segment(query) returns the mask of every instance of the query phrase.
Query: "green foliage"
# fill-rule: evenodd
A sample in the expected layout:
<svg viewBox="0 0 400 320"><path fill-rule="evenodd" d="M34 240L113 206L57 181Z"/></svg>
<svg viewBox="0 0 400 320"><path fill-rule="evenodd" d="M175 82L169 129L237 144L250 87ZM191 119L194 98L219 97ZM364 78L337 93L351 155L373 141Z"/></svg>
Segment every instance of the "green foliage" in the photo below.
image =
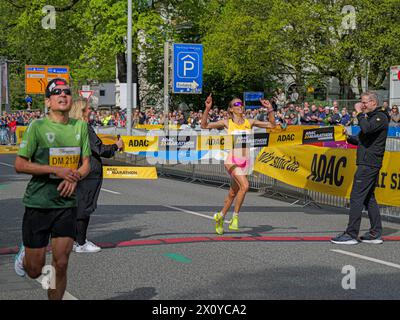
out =
<svg viewBox="0 0 400 320"><path fill-rule="evenodd" d="M390 66L400 64L400 52L398 45L400 34L400 0L354 0L350 2L343 0L152 0L133 0L133 63L143 62L147 67L143 75L149 83L160 89L163 85L163 45L166 40L204 44L204 94L200 96L174 96L171 104L176 105L183 100L200 108L207 93L212 92L218 105L225 105L232 95L240 95L247 90L263 90L268 94L288 80L298 85L302 97L306 97L306 87L324 87L329 78L337 76L342 86L342 96L351 98L350 81L364 77L368 61L370 67L369 78L371 87L377 89L381 87ZM10 65L11 97L14 102L24 97L24 64L39 64L70 65L73 83L77 86L95 80L99 82L114 80L116 56L125 55L127 24L127 0L8 0L0 2L0 55L20 62ZM41 22L45 14L41 9L46 5L55 5L57 14L56 29L43 29ZM342 13L343 6L352 4L356 11L356 29L343 30L346 13ZM41 104L41 97L36 97L35 103ZM137 34L143 34L145 38L141 40ZM160 90L155 90L156 96Z"/></svg>

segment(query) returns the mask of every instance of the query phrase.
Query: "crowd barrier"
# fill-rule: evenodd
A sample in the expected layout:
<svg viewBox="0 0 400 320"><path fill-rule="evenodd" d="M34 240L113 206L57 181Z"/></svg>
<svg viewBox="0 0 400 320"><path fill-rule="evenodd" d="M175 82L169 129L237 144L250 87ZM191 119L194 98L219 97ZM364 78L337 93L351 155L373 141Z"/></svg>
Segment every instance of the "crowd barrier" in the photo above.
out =
<svg viewBox="0 0 400 320"><path fill-rule="evenodd" d="M327 205L335 207L349 208L349 199L343 196L338 196L293 186L268 176L255 172L249 174L249 183L251 188L271 197L275 198L284 199L292 204L296 204L304 206L311 205ZM187 181L193 181L214 183L219 187L228 186L230 182L230 178L227 174L222 160L217 163L209 164L196 164L190 163L186 164L180 163L155 163L160 176L173 176L178 177ZM134 153L121 153L117 155L118 159L134 165L148 165L148 154L141 152ZM400 207L396 206L380 205L382 215L390 219L391 217L400 218ZM386 151L391 152L396 152L400 151L400 138L392 137L387 137ZM263 148L259 147L253 151L257 155ZM350 132L352 128L348 128Z"/></svg>
<svg viewBox="0 0 400 320"><path fill-rule="evenodd" d="M259 173L253 172L249 177L250 188L254 189L274 197L284 198L288 200L292 200L292 204L308 205L313 204L317 205L320 204L346 208L350 205L347 197L331 195L313 190L291 186L281 181ZM217 162L214 158L212 164L202 164L190 163L186 164L165 162L151 164L156 166L160 176L167 175L180 177L188 181L192 181L209 182L217 184L221 187L230 183L230 178L226 172L222 160ZM129 164L145 166L149 165L148 158L148 154L139 151L130 153L117 153L116 158ZM400 152L400 128L393 127L388 137L385 151ZM124 135L127 129L112 127L96 127L95 131L100 134L104 134L109 143L114 143L116 134ZM384 206L380 205L382 216L400 218L400 207L396 206ZM137 130L132 133L138 136L156 136L162 132L159 131L149 132L147 131ZM17 139L20 140L26 127L17 127ZM253 150L256 155L261 151L262 147L258 147ZM355 135L357 127L347 128Z"/></svg>

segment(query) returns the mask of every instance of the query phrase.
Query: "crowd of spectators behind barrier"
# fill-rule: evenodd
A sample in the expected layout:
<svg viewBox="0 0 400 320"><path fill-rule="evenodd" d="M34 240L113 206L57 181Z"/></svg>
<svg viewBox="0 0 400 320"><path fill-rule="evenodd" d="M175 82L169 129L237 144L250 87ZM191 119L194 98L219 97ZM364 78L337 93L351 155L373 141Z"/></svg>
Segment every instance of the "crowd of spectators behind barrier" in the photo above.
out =
<svg viewBox="0 0 400 320"><path fill-rule="evenodd" d="M326 106L305 102L301 105L294 102L289 102L283 103L278 99L270 99L275 111L275 118L277 123L282 123L288 125L316 125L320 126L339 125L349 126L358 125L358 123L355 111L351 112L345 107L340 109L337 101L333 101L332 106ZM16 137L16 126L28 126L35 119L43 118L44 114L38 110L32 111L18 111L11 113L4 112L0 119L0 145L15 145L17 140ZM112 111L102 110L100 111L92 111L89 117L89 123L93 126L102 126L122 128L126 126L127 115L125 111ZM170 125L177 125L189 127L195 129L200 127L202 115L202 110L197 111L186 111L188 112L176 111L170 112L168 116L168 121ZM133 127L140 125L160 125L164 124L164 117L163 112L157 112L154 108L150 108L144 111L133 110L132 115L132 123ZM209 122L215 122L224 119L228 119L228 115L227 108L214 107L209 114ZM267 121L267 110L263 108L245 110L246 118L257 119L263 121ZM390 111L391 119L390 126L400 126L400 116L398 106L394 105ZM383 106L388 108L387 102Z"/></svg>
<svg viewBox="0 0 400 320"><path fill-rule="evenodd" d="M0 145L15 145L17 140L16 134L16 130L17 126L28 126L33 120L41 118L45 115L39 110L31 111L18 111L10 113L4 112L0 117Z"/></svg>

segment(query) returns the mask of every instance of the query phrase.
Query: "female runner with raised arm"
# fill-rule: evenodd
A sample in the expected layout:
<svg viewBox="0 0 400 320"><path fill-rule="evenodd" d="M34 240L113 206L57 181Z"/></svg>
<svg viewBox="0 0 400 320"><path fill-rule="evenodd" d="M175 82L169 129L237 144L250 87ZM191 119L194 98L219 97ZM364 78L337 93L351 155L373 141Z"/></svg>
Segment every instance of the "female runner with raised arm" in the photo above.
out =
<svg viewBox="0 0 400 320"><path fill-rule="evenodd" d="M229 225L230 230L239 230L238 221L238 216L246 194L249 188L249 183L247 177L249 172L250 160L250 148L241 146L233 148L229 152L224 164L227 171L231 178L231 183L228 195L225 200L224 206L222 210L214 215L214 219L216 222L215 230L218 235L222 235L224 231L223 228L224 219L235 198L234 213ZM252 126L263 128L276 128L274 113L272 106L267 100L261 99L260 101L264 107L268 109L268 121L261 121L253 119L246 119L244 115L244 105L241 99L235 97L229 104L228 110L229 116L229 120L222 120L212 123L208 123L208 115L213 102L211 93L205 101L205 111L202 117L201 124L201 129L219 129L226 128L229 135L233 135L244 134L248 135L252 134Z"/></svg>

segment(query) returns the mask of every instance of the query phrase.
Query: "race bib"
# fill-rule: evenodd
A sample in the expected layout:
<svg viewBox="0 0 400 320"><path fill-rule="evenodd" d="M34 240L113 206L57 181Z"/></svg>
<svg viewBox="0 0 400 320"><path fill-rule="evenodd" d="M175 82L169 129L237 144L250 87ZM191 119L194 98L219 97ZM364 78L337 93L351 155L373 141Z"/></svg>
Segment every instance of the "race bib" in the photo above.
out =
<svg viewBox="0 0 400 320"><path fill-rule="evenodd" d="M55 167L60 167L74 169L78 169L81 151L80 147L65 147L61 148L49 148L49 165ZM54 175L50 175L50 178L59 178Z"/></svg>

